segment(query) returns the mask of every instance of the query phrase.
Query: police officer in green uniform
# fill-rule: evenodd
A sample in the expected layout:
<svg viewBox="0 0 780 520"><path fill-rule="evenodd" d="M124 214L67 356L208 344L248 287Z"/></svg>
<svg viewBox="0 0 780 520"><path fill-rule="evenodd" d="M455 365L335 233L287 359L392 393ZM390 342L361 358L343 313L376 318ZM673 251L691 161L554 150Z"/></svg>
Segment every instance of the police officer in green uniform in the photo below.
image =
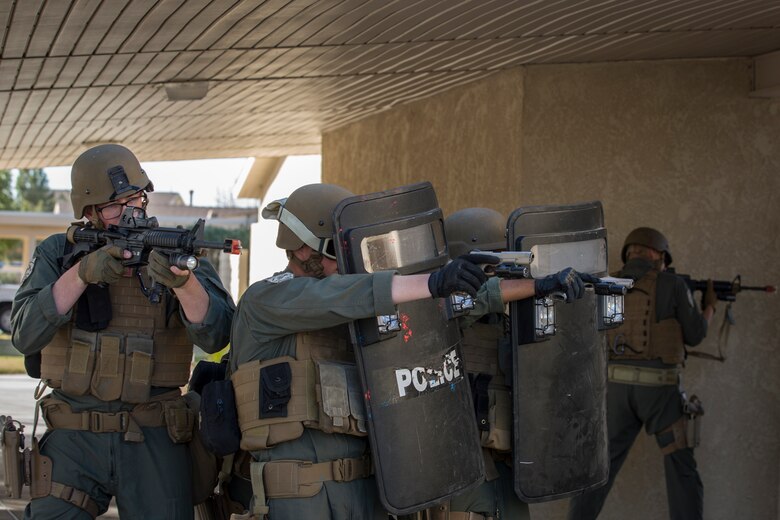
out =
<svg viewBox="0 0 780 520"><path fill-rule="evenodd" d="M395 304L434 296L444 297L457 290L475 293L485 278L479 267L461 259L432 274L397 276L392 272L338 275L333 239L332 213L339 202L353 194L336 185L316 184L298 188L286 199L270 203L263 211L264 218L280 220L276 244L286 251L289 260L286 270L249 287L240 301L232 330L230 367L242 437L240 446L253 454L250 469L254 497L246 518L271 518L275 520L320 519L387 519L387 514L381 507L371 472L365 422L360 424L362 395L357 378L349 378L338 392L329 393L322 388L335 388L334 371L347 370L354 359L346 325L356 319L395 313ZM329 418L338 407L346 407L336 419Z"/></svg>
<svg viewBox="0 0 780 520"><path fill-rule="evenodd" d="M189 378L193 343L212 353L226 346L235 305L208 261L202 258L199 267L190 273L171 266L166 255L152 251L148 267L129 273L120 262L131 254L115 246L106 246L89 253L69 268L62 264L70 248L64 233L50 236L38 245L13 303L12 338L14 346L25 355L28 371L54 390L38 403L48 429L40 443L40 459L49 458L50 471L34 471L33 479L38 483L24 514L27 519L89 519L103 514L114 496L122 519L192 519L191 465L187 446L196 419L194 411L188 409L179 389ZM109 143L86 150L73 164L71 199L75 218L86 218L100 230L117 223L125 207L145 208L152 184L131 150ZM143 292L155 281L167 287L161 302L153 305Z"/></svg>
<svg viewBox="0 0 780 520"><path fill-rule="evenodd" d="M653 434L663 454L670 519L702 519L703 488L691 447L686 440L687 417L683 412L683 404L678 386L680 371L685 359L685 345L694 346L702 342L714 312L717 298L710 282L702 303L703 312L699 311L683 279L665 271L672 259L666 238L655 229L643 227L634 230L627 236L620 256L625 264L617 276L635 279L634 288L625 296L625 321L622 326L609 332L607 337L609 351L608 422L610 461L609 481L605 486L572 499L568 518L575 520L596 518L619 471L636 437L643 425L648 434Z"/></svg>
<svg viewBox="0 0 780 520"><path fill-rule="evenodd" d="M231 368L242 438L241 447L252 452L251 478L254 489L252 506L243 518L285 520L304 518L313 520L386 519L388 514L381 508L370 468L364 416L361 420L362 392L357 377L347 378L346 388L331 393L333 368L350 373L349 363L354 359L346 325L353 320L396 313L395 304L422 299L447 297L455 291L475 294L485 280L484 272L472 262L491 258L458 258L434 273L402 276L390 271L367 274L338 275L333 240L332 213L339 202L353 194L335 185L320 184L300 187L286 199L269 204L262 213L265 218L280 220L276 246L286 250L289 261L286 270L249 287L239 304L231 338ZM492 293L492 306L503 309L500 294ZM561 289L561 283L548 281L549 290ZM582 283L576 275L567 280L571 286ZM521 290L533 292L533 281ZM337 398L349 395L348 403Z"/></svg>
<svg viewBox="0 0 780 520"><path fill-rule="evenodd" d="M471 379L486 466L486 481L471 492L453 498L448 506L433 508L429 514L430 520L485 520L497 518L530 519L529 507L515 494L511 463L512 433L512 397L511 390L512 364L511 342L506 333L507 327L504 303L509 301L535 296L534 280L502 280L492 276L480 290L476 302L487 302L487 308L478 309L461 319L463 337L461 345L465 367ZM500 251L506 249L506 219L497 211L486 208L466 208L453 213L445 219L445 231L451 256L458 256L476 249L487 251ZM505 289L516 284L520 290L512 294ZM440 510L448 508L449 512L445 514Z"/></svg>

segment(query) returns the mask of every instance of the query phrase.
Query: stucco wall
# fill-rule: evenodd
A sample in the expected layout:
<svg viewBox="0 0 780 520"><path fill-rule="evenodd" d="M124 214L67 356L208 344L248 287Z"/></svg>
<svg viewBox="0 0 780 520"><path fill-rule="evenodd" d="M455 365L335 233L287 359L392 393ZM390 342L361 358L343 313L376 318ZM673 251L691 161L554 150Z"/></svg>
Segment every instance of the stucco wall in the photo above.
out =
<svg viewBox="0 0 780 520"><path fill-rule="evenodd" d="M499 73L479 82L392 110L323 135L323 178L362 193L423 180L432 180L445 213L467 206L487 205L504 212L523 205L562 203L598 199L603 202L609 235L611 267L619 267L619 250L626 232L642 224L659 228L669 237L677 270L701 278L729 279L740 273L746 284L780 283L776 262L780 255L780 146L780 100L750 99L750 60L721 60L649 62L528 67ZM778 518L780 456L780 298L756 293L741 293L733 310L736 323L727 339L725 363L690 359L685 375L685 388L701 397L705 405L703 444L696 452L705 489L705 519ZM667 516L662 460L653 439L641 433L608 500L601 518L657 519ZM534 518L564 518L566 500L533 506ZM715 353L725 305L721 304L702 350Z"/></svg>

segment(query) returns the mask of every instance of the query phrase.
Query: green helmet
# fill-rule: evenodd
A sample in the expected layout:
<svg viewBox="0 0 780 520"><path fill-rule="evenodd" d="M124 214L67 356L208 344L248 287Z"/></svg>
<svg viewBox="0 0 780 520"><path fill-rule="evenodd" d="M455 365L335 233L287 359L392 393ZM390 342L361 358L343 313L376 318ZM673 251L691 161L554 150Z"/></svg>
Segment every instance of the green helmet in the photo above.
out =
<svg viewBox="0 0 780 520"><path fill-rule="evenodd" d="M445 234L451 259L468 253L475 249L486 251L506 250L506 220L501 214L494 210L486 208L466 208L453 213L445 219Z"/></svg>
<svg viewBox="0 0 780 520"><path fill-rule="evenodd" d="M641 227L635 229L628 234L625 240L621 253L621 258L624 263L626 262L626 254L628 246L632 244L636 244L651 248L664 253L665 266L669 266L672 262L672 257L670 253L668 242L665 236L655 229L647 227Z"/></svg>
<svg viewBox="0 0 780 520"><path fill-rule="evenodd" d="M125 197L141 190L153 191L153 186L134 154L128 149L120 145L114 144L102 144L89 149L81 154L73 164L71 172L71 200L75 218L83 218L86 207L108 202Z"/></svg>
<svg viewBox="0 0 780 520"><path fill-rule="evenodd" d="M292 192L289 197L271 202L262 211L263 218L269 220L279 220L279 226L276 243L277 247L286 250L294 251L306 244L316 251L325 254L329 242L334 238L333 213L337 205L343 200L355 194L339 186L330 184L311 184L299 188Z"/></svg>

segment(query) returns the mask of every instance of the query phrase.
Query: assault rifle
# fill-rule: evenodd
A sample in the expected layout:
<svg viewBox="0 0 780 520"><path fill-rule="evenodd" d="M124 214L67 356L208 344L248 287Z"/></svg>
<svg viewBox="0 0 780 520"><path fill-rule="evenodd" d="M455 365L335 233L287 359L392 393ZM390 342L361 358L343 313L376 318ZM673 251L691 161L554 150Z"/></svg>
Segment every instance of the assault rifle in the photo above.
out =
<svg viewBox="0 0 780 520"><path fill-rule="evenodd" d="M737 275L732 282L717 280L712 280L713 288L716 294L718 300L729 302L726 308L723 321L719 331L718 344L718 354L715 355L704 352L694 351L687 351L688 356L700 357L724 362L726 358L723 352L723 345L727 344L730 327L735 321L731 308L731 302L736 302L736 295L742 291L758 291L771 294L776 292L776 286L771 285L759 286L743 286L741 280L741 276ZM691 292L699 291L704 295L707 289L707 280L693 280L690 275L677 274L672 267L666 270L675 274L683 279Z"/></svg>
<svg viewBox="0 0 780 520"><path fill-rule="evenodd" d="M107 244L115 245L131 252L132 256L121 261L123 265L130 268L147 266L150 252L156 250L167 255L171 265L186 270L193 270L199 265L198 256L202 249L217 249L230 254L241 254L241 240L226 239L222 242L204 241L204 219L199 219L191 229L159 227L157 217L147 217L145 210L134 207L126 207L117 225L110 225L104 230L95 228L91 223L77 223L70 226L67 232L67 239L73 246L72 251L63 258L63 265L67 268L73 265L83 256ZM162 288L158 283L148 293L149 300L155 303L159 302Z"/></svg>
<svg viewBox="0 0 780 520"><path fill-rule="evenodd" d="M713 286L718 300L731 302L736 301L736 294L742 291L757 291L769 293L775 293L777 289L774 285L756 286L744 286L741 282L741 276L737 275L732 282L717 280L713 280ZM700 291L703 293L707 291L707 280L693 280L690 275L676 274L686 282L691 292Z"/></svg>

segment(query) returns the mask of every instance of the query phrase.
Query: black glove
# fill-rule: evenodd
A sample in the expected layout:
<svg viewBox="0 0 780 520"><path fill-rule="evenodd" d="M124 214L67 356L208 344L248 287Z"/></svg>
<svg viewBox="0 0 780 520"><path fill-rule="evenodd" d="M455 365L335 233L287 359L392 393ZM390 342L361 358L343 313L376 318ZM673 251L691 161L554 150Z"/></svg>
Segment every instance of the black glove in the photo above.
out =
<svg viewBox="0 0 780 520"><path fill-rule="evenodd" d="M600 279L587 273L579 273L572 268L567 268L559 272L534 281L535 292L536 298L547 296L555 292L560 292L566 295L567 301L581 298L585 293L584 283L598 283Z"/></svg>
<svg viewBox="0 0 780 520"><path fill-rule="evenodd" d="M493 255L474 254L468 254L460 257L447 264L439 270L432 273L428 280L428 286L433 298L442 298L450 296L453 292L465 292L474 297L487 278L479 264L498 265L499 259Z"/></svg>

